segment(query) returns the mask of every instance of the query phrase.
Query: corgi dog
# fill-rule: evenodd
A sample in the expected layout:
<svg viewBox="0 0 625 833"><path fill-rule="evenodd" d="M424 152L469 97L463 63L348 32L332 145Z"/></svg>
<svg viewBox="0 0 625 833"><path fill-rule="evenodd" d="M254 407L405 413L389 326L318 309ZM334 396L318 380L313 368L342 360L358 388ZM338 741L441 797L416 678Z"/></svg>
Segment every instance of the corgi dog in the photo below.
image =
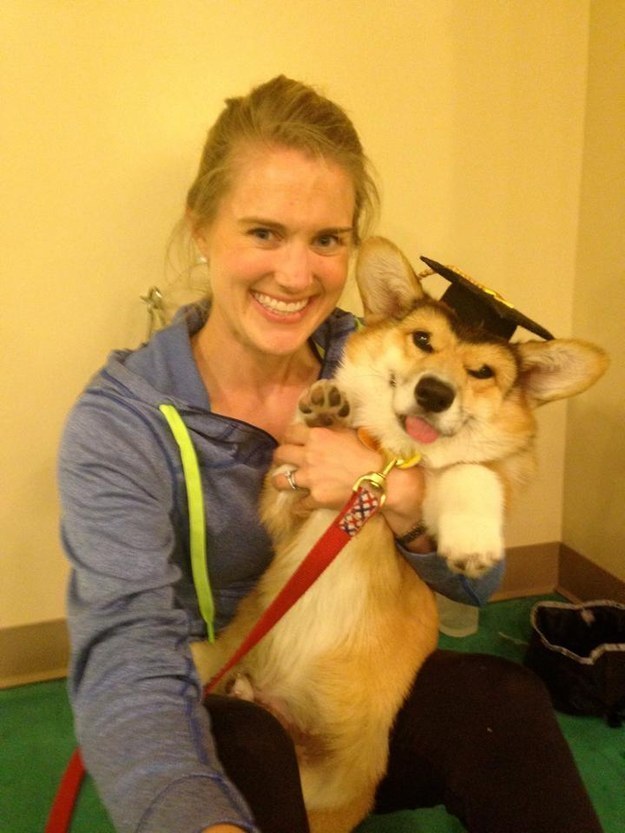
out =
<svg viewBox="0 0 625 833"><path fill-rule="evenodd" d="M427 296L407 259L391 242L373 237L361 246L355 273L363 301L365 326L349 337L341 366L334 380L319 380L301 400L297 417L310 425L343 425L365 429L387 456L408 459L419 455L427 477L423 521L453 570L477 577L503 557L503 515L513 493L530 478L534 469L535 408L547 402L575 395L592 385L604 372L608 359L598 347L575 339L510 343L464 325L448 306ZM386 771L390 728L422 663L437 645L438 625L434 596L401 553L382 515L377 514L353 537L328 568L217 689L255 701L272 711L290 732L297 751L304 797L312 833L348 833L371 811L377 786ZM261 514L276 547L272 563L215 644L195 643L192 650L202 681L206 684L232 654L338 513L323 508L302 514L299 491L275 489L270 471L261 501Z"/></svg>

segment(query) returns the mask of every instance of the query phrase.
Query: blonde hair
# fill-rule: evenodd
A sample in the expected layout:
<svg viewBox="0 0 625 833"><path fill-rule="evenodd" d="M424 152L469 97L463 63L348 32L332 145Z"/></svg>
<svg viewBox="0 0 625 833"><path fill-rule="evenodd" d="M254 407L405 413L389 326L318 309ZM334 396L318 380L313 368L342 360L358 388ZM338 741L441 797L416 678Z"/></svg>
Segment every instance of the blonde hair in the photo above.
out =
<svg viewBox="0 0 625 833"><path fill-rule="evenodd" d="M342 167L351 177L355 191L354 228L354 242L358 243L370 227L379 207L379 193L358 135L351 121L343 109L307 85L280 75L255 88L247 96L227 99L226 106L208 133L196 178L187 194L187 212L194 231L210 224L217 212L221 200L231 187L241 152L248 148L262 146L295 149L330 160Z"/></svg>

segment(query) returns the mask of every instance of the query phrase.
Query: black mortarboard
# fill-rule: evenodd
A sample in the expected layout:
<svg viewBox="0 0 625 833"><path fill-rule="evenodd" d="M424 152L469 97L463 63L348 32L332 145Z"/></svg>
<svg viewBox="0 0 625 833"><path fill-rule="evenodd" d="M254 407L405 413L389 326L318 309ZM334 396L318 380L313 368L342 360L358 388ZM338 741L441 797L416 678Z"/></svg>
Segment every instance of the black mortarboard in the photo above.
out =
<svg viewBox="0 0 625 833"><path fill-rule="evenodd" d="M518 311L496 292L480 284L472 278L454 268L443 265L426 257L420 258L435 272L451 283L440 299L453 309L463 321L473 326L479 327L496 336L509 340L519 325L546 340L550 340L555 337L544 328Z"/></svg>

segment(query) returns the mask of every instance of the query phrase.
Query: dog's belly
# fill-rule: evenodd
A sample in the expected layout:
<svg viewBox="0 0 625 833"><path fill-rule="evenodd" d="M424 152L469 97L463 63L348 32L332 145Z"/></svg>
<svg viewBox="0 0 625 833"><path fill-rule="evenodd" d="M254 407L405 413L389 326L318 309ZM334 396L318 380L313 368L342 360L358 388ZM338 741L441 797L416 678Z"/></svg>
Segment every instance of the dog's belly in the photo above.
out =
<svg viewBox="0 0 625 833"><path fill-rule="evenodd" d="M395 550L391 535L382 519L375 519L346 547L328 569L243 662L239 670L251 678L257 700L272 710L289 730L298 750L305 798L308 809L332 808L360 794L364 788L372 790L386 767L388 731L420 665L437 644L437 615L432 593ZM262 579L259 598L273 597L275 573L279 573L277 585L283 584L282 567L272 565ZM286 561L296 560L294 552L285 554Z"/></svg>
<svg viewBox="0 0 625 833"><path fill-rule="evenodd" d="M360 807L373 799L375 787L386 769L389 730L421 664L436 646L438 636L436 607L432 593L395 549L391 533L382 518L374 518L362 529L283 618L240 663L231 674L241 673L250 681L253 698L273 712L290 733L297 751L307 811L331 814L347 805ZM294 543L280 548L254 592L243 601L235 619L214 646L194 646L194 655L204 681L209 678L233 652L327 526L334 513L318 511L304 523ZM339 833L338 821L333 817L318 829Z"/></svg>

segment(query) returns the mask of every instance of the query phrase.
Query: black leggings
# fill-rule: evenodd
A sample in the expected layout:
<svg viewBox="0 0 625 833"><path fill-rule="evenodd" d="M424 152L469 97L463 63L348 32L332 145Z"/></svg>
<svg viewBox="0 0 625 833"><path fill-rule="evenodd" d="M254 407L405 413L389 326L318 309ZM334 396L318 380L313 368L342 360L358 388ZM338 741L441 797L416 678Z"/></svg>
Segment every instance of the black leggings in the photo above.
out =
<svg viewBox="0 0 625 833"><path fill-rule="evenodd" d="M389 768L378 789L375 812L384 813L443 804L472 833L601 833L601 828L567 745L560 731L548 695L540 679L518 664L490 655L437 651L425 662L391 731ZM279 723L267 711L247 702L212 696L207 701L219 754L225 770L247 800L263 833L308 833L293 744Z"/></svg>

